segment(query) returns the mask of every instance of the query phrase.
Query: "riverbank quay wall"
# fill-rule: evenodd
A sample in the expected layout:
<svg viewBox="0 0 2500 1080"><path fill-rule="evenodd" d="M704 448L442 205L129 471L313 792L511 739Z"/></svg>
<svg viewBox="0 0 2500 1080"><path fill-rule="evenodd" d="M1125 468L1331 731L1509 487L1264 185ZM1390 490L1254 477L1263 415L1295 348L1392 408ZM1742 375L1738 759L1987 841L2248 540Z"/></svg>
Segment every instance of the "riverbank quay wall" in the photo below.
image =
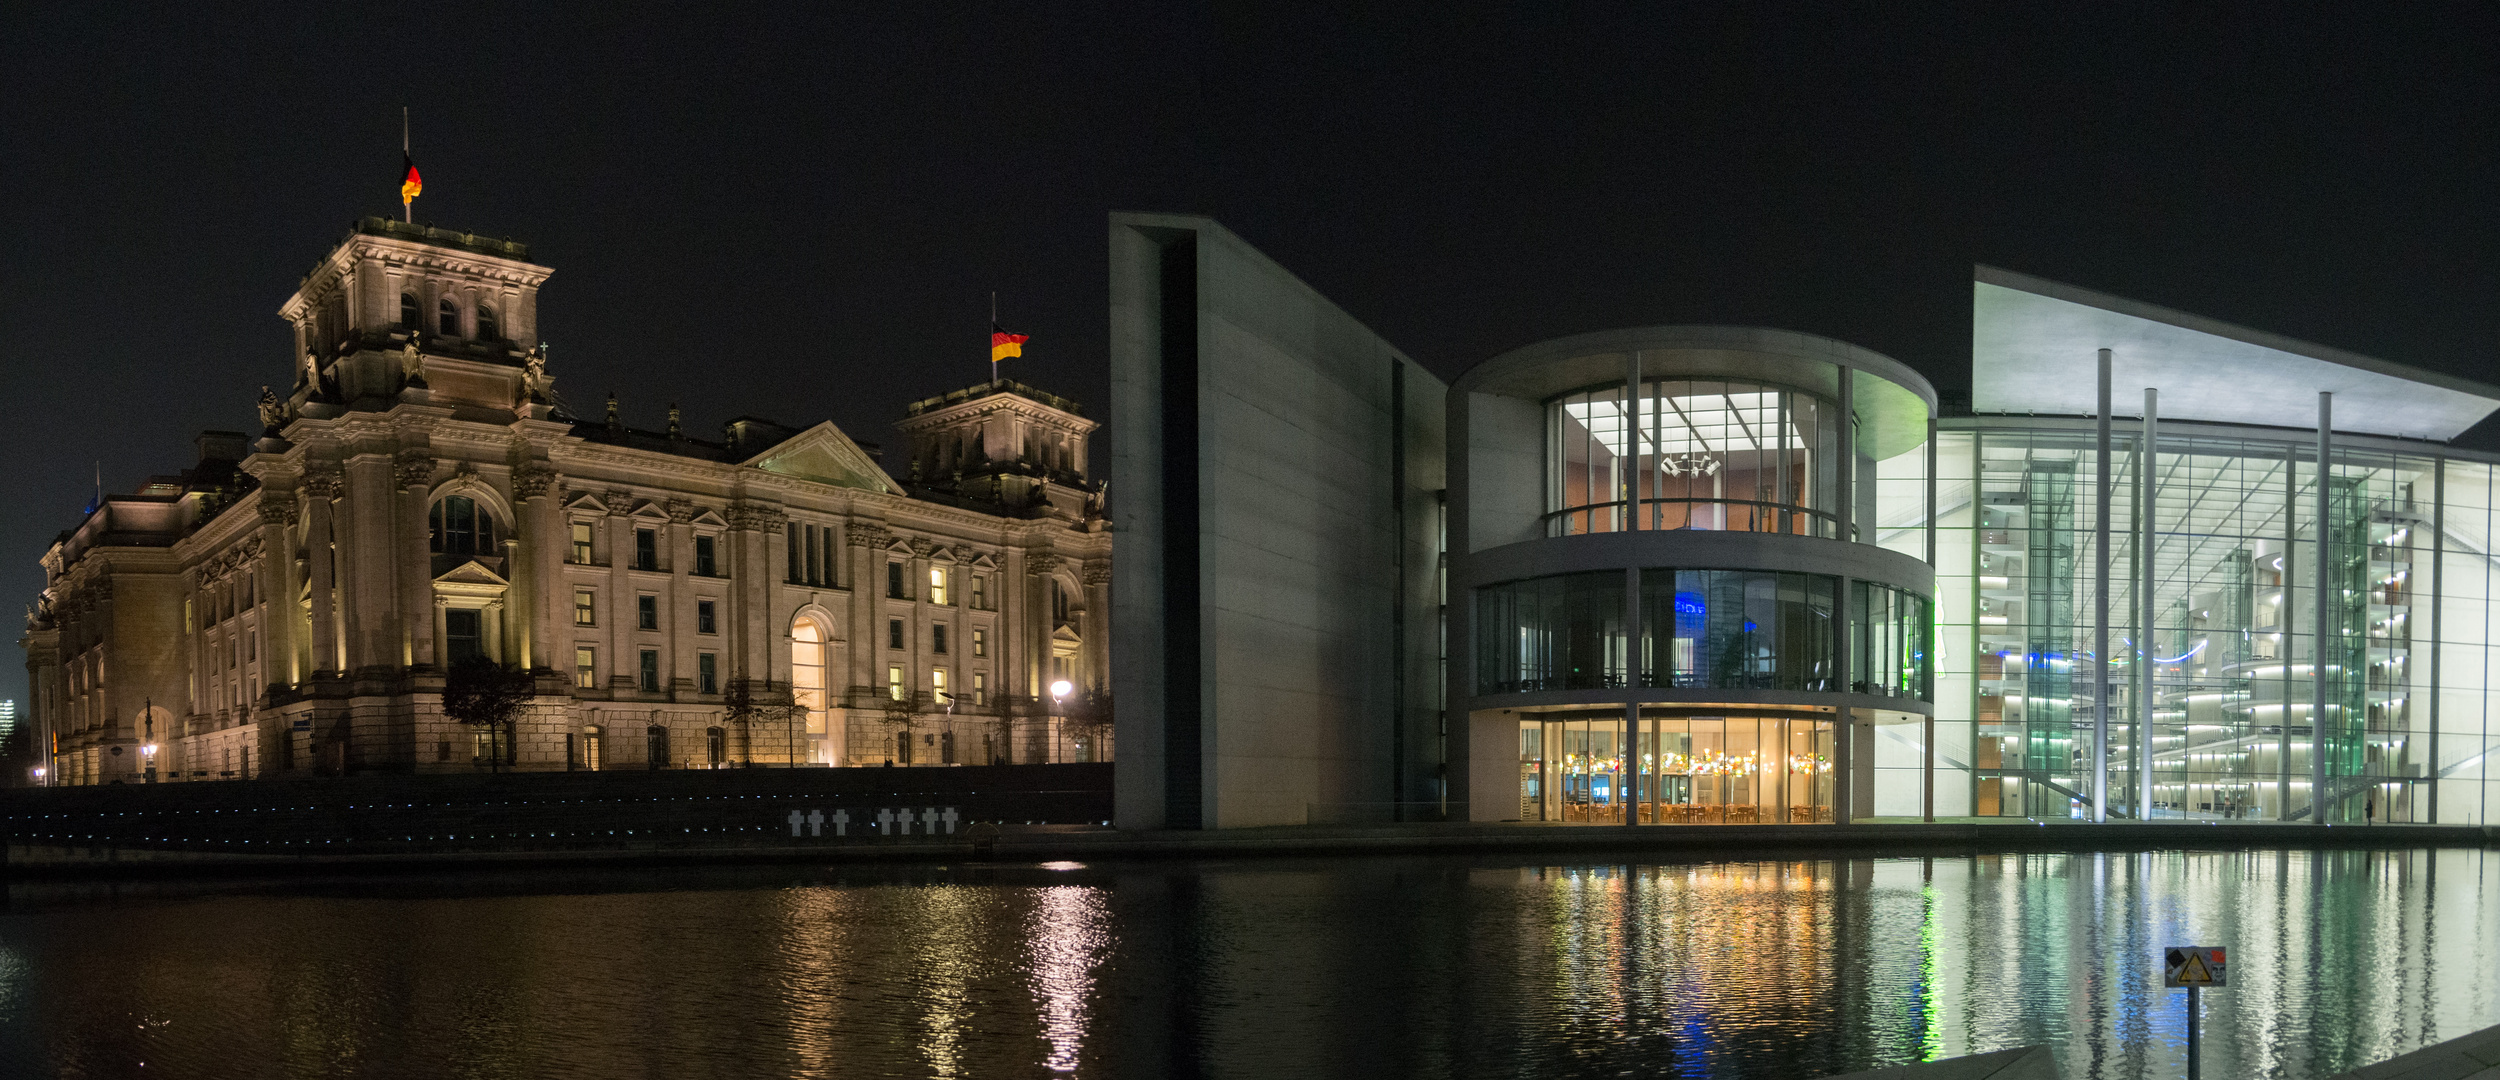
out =
<svg viewBox="0 0 2500 1080"><path fill-rule="evenodd" d="M944 768L814 768L289 779L243 784L130 785L0 791L0 827L23 860L51 848L70 860L106 857L107 851L291 856L350 853L398 854L492 850L601 850L662 841L789 838L793 811L801 833L818 836L879 835L880 812L888 815L882 834L962 835L978 823L1098 824L1111 818L1111 767L1108 763ZM907 827L891 820L907 809L914 816Z"/></svg>
<svg viewBox="0 0 2500 1080"><path fill-rule="evenodd" d="M1229 830L1123 830L1097 825L1003 823L959 825L957 831L860 829L788 832L787 813L811 803L799 798L727 800L610 836L531 836L517 819L489 816L457 841L413 843L381 837L267 853L203 842L50 845L38 837L11 839L6 871L17 880L241 878L319 875L506 873L527 871L919 863L1072 864L1073 860L1151 861L1459 855L1599 864L1749 860L1858 862L1885 858L1956 857L2058 852L2414 850L2500 847L2500 828L2437 826L2322 827L2267 824L2201 826L1960 823L1756 826L1598 826L1558 828L1481 823L1277 827Z"/></svg>

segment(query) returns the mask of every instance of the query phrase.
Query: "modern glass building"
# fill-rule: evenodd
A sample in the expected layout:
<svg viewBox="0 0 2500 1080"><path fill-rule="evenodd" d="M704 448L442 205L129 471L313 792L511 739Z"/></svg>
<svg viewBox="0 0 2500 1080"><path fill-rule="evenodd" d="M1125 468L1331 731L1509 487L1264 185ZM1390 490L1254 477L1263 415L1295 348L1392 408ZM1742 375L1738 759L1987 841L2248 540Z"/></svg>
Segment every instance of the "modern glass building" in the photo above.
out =
<svg viewBox="0 0 2500 1080"><path fill-rule="evenodd" d="M1467 643L1471 664L1454 666L1449 700L1461 703L1473 758L1471 811L1476 818L1628 823L1801 823L1842 821L1871 812L1875 733L1900 727L1922 746L1934 711L1932 486L1926 483L1937 399L1925 380L1894 360L1829 339L1751 328L1664 327L1584 335L1522 348L1473 368L1450 388L1449 575L1449 641Z"/></svg>
<svg viewBox="0 0 2500 1080"><path fill-rule="evenodd" d="M1471 817L1569 822L1840 822L1875 816L2484 823L2492 809L2485 768L2494 745L2495 457L2444 445L2500 406L2499 390L1986 268L1975 285L1974 401L1968 414L1939 416L1929 385L1897 362L1839 342L1759 329L1659 328L1586 335L1524 348L1478 365L1451 386L1449 524L1451 699L1468 732Z"/></svg>
<svg viewBox="0 0 2500 1080"><path fill-rule="evenodd" d="M1113 215L1112 362L1124 552L1112 593L1124 828L1193 828L1388 820L1757 824L1936 818L2489 824L2500 797L2488 778L2500 737L2500 561L2500 456L2455 445L2500 408L2500 389L1985 267L1973 283L1972 401L1943 409L1927 380L1897 361L1829 338L1746 327L1650 327L1579 335L1512 350L1444 382L1225 228L1189 215Z"/></svg>

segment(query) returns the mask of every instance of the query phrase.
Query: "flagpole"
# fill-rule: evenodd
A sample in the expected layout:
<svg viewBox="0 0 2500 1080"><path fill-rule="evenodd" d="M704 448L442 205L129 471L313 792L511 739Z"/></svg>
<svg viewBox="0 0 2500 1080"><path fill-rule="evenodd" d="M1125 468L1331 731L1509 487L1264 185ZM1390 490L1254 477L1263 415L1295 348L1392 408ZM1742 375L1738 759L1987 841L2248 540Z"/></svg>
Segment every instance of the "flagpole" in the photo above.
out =
<svg viewBox="0 0 2500 1080"><path fill-rule="evenodd" d="M997 348L994 343L993 347L992 372L992 384L995 385L999 381ZM997 295L994 289L992 296L993 330L994 338L998 328L997 315Z"/></svg>
<svg viewBox="0 0 2500 1080"><path fill-rule="evenodd" d="M403 105L403 155L406 160L411 153L411 146L409 134L408 108ZM405 222L412 224L413 220L412 200L403 191L403 209Z"/></svg>

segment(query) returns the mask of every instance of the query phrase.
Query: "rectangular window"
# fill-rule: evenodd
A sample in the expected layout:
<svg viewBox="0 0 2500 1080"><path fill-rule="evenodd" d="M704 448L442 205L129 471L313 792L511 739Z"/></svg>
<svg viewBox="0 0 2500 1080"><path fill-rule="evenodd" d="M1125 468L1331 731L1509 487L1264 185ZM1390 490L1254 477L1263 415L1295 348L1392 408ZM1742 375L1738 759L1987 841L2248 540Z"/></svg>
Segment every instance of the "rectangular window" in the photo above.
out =
<svg viewBox="0 0 2500 1080"><path fill-rule="evenodd" d="M571 549L570 561L576 564L587 565L593 563L593 526L587 522L574 521L570 525Z"/></svg>
<svg viewBox="0 0 2500 1080"><path fill-rule="evenodd" d="M635 533L635 568L643 570L657 570L657 535L654 529L637 529Z"/></svg>
<svg viewBox="0 0 2500 1080"><path fill-rule="evenodd" d="M717 671L717 659L715 653L706 652L698 654L697 691L703 694L714 694L718 692Z"/></svg>
<svg viewBox="0 0 2500 1080"><path fill-rule="evenodd" d="M637 627L642 630L659 630L659 618L657 608L657 597L653 595L642 595L637 597Z"/></svg>
<svg viewBox="0 0 2500 1080"><path fill-rule="evenodd" d="M577 646L575 661L575 683L578 688L595 688L597 684L596 675L596 648L589 646Z"/></svg>
<svg viewBox="0 0 2500 1080"><path fill-rule="evenodd" d="M586 626L595 625L595 594L593 590L585 589L575 589L573 596L573 618L576 625Z"/></svg>
<svg viewBox="0 0 2500 1080"><path fill-rule="evenodd" d="M986 682L986 673L976 672L971 675L971 687L974 706L984 706L988 705Z"/></svg>
<svg viewBox="0 0 2500 1080"><path fill-rule="evenodd" d="M898 562L889 562L887 570L887 597L900 599L905 598L903 566Z"/></svg>
<svg viewBox="0 0 2500 1080"><path fill-rule="evenodd" d="M938 655L945 655L948 651L948 627L942 624L932 626L932 653Z"/></svg>
<svg viewBox="0 0 2500 1080"><path fill-rule="evenodd" d="M888 673L888 686L891 699L899 701L904 699L905 695L903 680L903 668L899 666L889 666Z"/></svg>
<svg viewBox="0 0 2500 1080"><path fill-rule="evenodd" d="M836 547L834 530L827 526L823 531L823 549L821 557L820 580L829 587L839 587L839 580L836 563Z"/></svg>
<svg viewBox="0 0 2500 1080"><path fill-rule="evenodd" d="M801 576L801 527L797 522L787 523L785 530L786 580L792 583L799 583L803 580Z"/></svg>
<svg viewBox="0 0 2500 1080"><path fill-rule="evenodd" d="M933 694L933 702L941 706L949 704L949 698L947 692L947 672L941 668L931 670L931 683Z"/></svg>
<svg viewBox="0 0 2500 1080"><path fill-rule="evenodd" d="M971 600L970 606L976 609L987 610L986 589L986 575L973 574L970 578Z"/></svg>
<svg viewBox="0 0 2500 1080"><path fill-rule="evenodd" d="M804 564L806 568L806 579L808 584L817 584L819 579L818 568L821 564L820 530L815 525L809 525L804 528Z"/></svg>
<svg viewBox="0 0 2500 1080"><path fill-rule="evenodd" d="M660 688L659 663L659 653L655 650L641 650L639 656L639 686L642 691L657 693Z"/></svg>
<svg viewBox="0 0 2500 1080"><path fill-rule="evenodd" d="M975 657L988 657L986 628L974 627L971 631L971 655Z"/></svg>
<svg viewBox="0 0 2500 1080"><path fill-rule="evenodd" d="M904 625L901 619L889 619L888 648L898 650L904 648Z"/></svg>
<svg viewBox="0 0 2500 1080"><path fill-rule="evenodd" d="M715 602L710 600L700 600L697 604L697 631L702 634L717 634L716 611Z"/></svg>
<svg viewBox="0 0 2500 1080"><path fill-rule="evenodd" d="M717 576L715 538L710 536L696 536L694 540L694 555L695 565L693 573L700 576Z"/></svg>
<svg viewBox="0 0 2500 1080"><path fill-rule="evenodd" d="M930 571L929 595L931 603L942 606L949 604L947 585L947 569L942 566L931 566Z"/></svg>
<svg viewBox="0 0 2500 1080"><path fill-rule="evenodd" d="M482 612L473 609L450 609L445 612L445 637L449 663L454 665L483 655Z"/></svg>

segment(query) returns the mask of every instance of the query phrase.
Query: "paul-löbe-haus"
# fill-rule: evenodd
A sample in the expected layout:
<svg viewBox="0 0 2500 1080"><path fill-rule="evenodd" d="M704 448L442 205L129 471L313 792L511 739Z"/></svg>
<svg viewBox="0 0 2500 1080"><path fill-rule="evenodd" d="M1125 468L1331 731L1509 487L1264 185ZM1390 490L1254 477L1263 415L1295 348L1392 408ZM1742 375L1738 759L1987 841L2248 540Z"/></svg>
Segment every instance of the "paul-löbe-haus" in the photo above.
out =
<svg viewBox="0 0 2500 1080"><path fill-rule="evenodd" d="M1968 413L1941 416L1928 382L1895 360L1827 338L1747 327L1655 327L1588 334L1527 346L1440 381L1211 220L1127 214L1113 220L1116 477L1127 499L1113 675L1123 708L1119 811L1125 824L1203 826L1365 819L1748 824L1940 817L2483 823L2491 821L2499 570L2500 458L2444 445L2500 406L2495 389L1984 267L1974 283L1974 399Z"/></svg>
<svg viewBox="0 0 2500 1080"><path fill-rule="evenodd" d="M564 411L537 350L536 294L550 274L519 244L368 217L313 269L280 313L294 328L298 356L291 394L263 394L264 435L204 434L196 468L105 499L44 555L47 584L25 638L39 729L52 743L52 783L196 781L317 772L702 767L784 763L902 765L1109 760L1108 725L1082 713L1104 682L1110 534L1086 461L1091 422L1070 401L1002 380L915 403L901 426L910 443L909 482L899 482L830 422L803 429L742 417L708 440L680 430L645 431ZM445 673L468 656L535 673L535 700L509 732L463 726L442 713Z"/></svg>

